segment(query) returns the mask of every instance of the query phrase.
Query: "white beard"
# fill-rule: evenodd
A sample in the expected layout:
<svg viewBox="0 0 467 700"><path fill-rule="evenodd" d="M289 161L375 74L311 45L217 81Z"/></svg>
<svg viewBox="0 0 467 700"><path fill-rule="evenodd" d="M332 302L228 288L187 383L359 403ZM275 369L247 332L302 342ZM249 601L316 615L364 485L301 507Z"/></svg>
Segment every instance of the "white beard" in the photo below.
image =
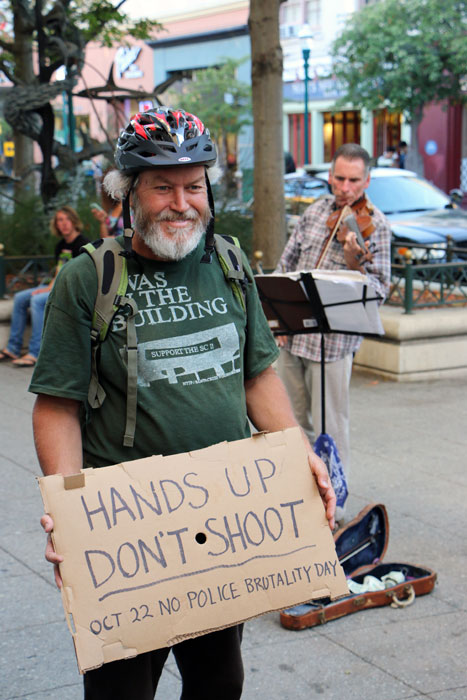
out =
<svg viewBox="0 0 467 700"><path fill-rule="evenodd" d="M134 224L139 237L156 256L165 260L178 261L184 258L197 247L205 231L211 216L208 206L202 216L194 209L190 207L186 212L178 213L170 210L164 211L150 219L144 211L137 197L133 199ZM165 227L169 232L169 237L162 230L162 222L181 220L187 219L196 223L190 231L184 231L176 227Z"/></svg>

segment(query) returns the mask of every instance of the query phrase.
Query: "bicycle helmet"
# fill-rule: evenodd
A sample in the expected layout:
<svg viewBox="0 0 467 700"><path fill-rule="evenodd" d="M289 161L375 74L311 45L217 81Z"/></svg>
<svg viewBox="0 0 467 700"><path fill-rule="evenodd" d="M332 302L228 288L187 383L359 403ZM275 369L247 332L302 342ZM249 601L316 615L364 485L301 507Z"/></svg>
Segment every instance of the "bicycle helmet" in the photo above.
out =
<svg viewBox="0 0 467 700"><path fill-rule="evenodd" d="M218 157L208 130L198 117L183 110L176 110L163 106L134 115L127 126L122 130L118 139L115 155L115 161L118 168L126 174L136 173L142 170L158 167L164 167L188 165L213 165Z"/></svg>

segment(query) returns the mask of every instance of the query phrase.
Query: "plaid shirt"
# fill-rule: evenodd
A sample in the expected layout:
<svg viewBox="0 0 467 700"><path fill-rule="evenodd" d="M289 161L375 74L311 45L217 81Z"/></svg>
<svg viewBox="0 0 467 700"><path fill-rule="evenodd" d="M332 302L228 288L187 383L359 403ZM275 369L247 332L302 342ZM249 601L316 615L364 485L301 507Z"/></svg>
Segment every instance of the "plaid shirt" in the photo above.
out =
<svg viewBox="0 0 467 700"><path fill-rule="evenodd" d="M315 268L329 232L326 223L329 216L334 210L335 197L330 195L320 198L308 207L298 222L283 252L276 269L277 272L287 272L299 270L311 270ZM364 262L365 272L374 288L384 299L389 289L390 277L390 251L391 231L388 221L380 211L372 205L373 209L373 222L375 229L370 238L370 251L373 256L372 262ZM355 352L361 344L362 336L333 333L328 333L325 339L325 361L330 362L342 359L345 355ZM293 354L317 362L321 361L321 333L316 333L294 335L288 339L288 349ZM347 269L342 245L335 237L320 265L320 269L332 270Z"/></svg>

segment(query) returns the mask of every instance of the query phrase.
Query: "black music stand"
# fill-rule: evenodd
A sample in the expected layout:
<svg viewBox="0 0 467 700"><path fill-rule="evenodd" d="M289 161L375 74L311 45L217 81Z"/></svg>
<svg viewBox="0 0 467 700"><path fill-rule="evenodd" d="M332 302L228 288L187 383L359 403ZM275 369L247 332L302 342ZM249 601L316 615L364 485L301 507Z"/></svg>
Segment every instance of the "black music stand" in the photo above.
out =
<svg viewBox="0 0 467 700"><path fill-rule="evenodd" d="M293 335L307 333L321 333L321 385L322 433L325 433L325 335L332 332L373 337L378 337L384 333L377 309L377 304L382 298L367 282L365 276L357 272L353 277L345 271L312 271L287 274L256 275L255 279L262 306L270 327L274 335Z"/></svg>

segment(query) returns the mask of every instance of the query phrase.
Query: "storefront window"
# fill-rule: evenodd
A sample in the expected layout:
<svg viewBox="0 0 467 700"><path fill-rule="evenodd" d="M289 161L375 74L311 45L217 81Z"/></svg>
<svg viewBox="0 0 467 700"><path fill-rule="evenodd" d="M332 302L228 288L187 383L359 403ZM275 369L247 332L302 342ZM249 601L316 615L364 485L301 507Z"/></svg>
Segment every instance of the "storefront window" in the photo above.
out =
<svg viewBox="0 0 467 700"><path fill-rule="evenodd" d="M305 148L304 139L304 114L293 114L289 116L289 150L298 168L304 165L304 152ZM308 161L312 163L312 147L313 145L311 141L311 115L308 113L309 155Z"/></svg>
<svg viewBox="0 0 467 700"><path fill-rule="evenodd" d="M374 112L374 154L377 157L383 154L388 146L392 146L397 147L400 140L401 126L401 113L390 113L385 109Z"/></svg>
<svg viewBox="0 0 467 700"><path fill-rule="evenodd" d="M345 143L360 143L360 112L356 111L346 111L342 112L325 112L323 115L324 129L324 158L325 162L330 162L336 150Z"/></svg>

